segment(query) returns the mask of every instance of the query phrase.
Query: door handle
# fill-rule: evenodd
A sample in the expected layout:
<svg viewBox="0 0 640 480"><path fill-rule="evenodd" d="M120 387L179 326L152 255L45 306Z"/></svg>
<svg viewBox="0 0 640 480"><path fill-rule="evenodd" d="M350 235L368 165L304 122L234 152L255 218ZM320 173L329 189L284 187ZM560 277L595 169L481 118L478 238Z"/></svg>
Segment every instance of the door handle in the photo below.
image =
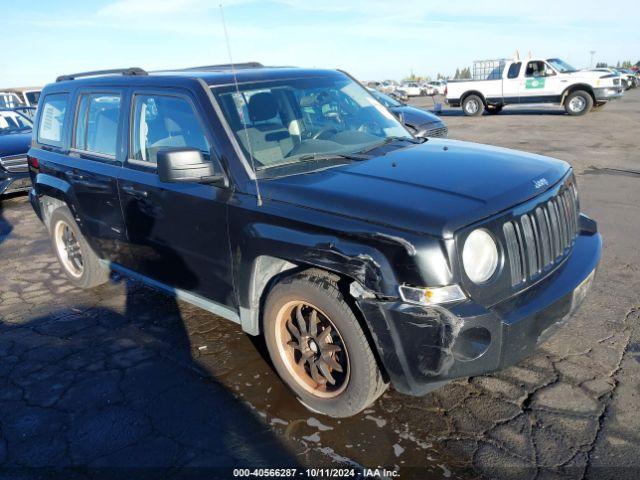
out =
<svg viewBox="0 0 640 480"><path fill-rule="evenodd" d="M127 194L136 197L141 197L145 198L148 197L148 192L144 190L140 190L135 188L135 187L128 185L123 185L122 190Z"/></svg>
<svg viewBox="0 0 640 480"><path fill-rule="evenodd" d="M85 179L85 178L83 175L76 173L72 171L67 171L65 174L68 179L76 181L81 181Z"/></svg>

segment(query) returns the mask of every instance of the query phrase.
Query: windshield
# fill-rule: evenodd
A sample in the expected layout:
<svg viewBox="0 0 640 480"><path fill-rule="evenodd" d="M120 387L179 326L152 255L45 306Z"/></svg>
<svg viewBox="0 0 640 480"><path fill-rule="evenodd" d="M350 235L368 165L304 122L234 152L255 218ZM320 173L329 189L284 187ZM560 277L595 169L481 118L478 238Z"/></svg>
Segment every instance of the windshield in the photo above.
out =
<svg viewBox="0 0 640 480"><path fill-rule="evenodd" d="M572 66L560 59L556 58L547 59L547 62L558 71L561 73L565 73L576 72L577 70Z"/></svg>
<svg viewBox="0 0 640 480"><path fill-rule="evenodd" d="M388 108L400 107L405 106L391 97L381 92L374 90L370 90L370 93L379 101Z"/></svg>
<svg viewBox="0 0 640 480"><path fill-rule="evenodd" d="M0 111L0 134L2 134L31 131L32 126L32 122L26 117L16 112L10 111Z"/></svg>
<svg viewBox="0 0 640 480"><path fill-rule="evenodd" d="M307 162L312 157L342 156L368 150L390 138L413 139L409 132L363 87L346 76L337 74L333 76L322 76L243 84L239 84L239 94L233 85L213 88L227 121L247 158L252 158L257 171L266 170L285 165Z"/></svg>

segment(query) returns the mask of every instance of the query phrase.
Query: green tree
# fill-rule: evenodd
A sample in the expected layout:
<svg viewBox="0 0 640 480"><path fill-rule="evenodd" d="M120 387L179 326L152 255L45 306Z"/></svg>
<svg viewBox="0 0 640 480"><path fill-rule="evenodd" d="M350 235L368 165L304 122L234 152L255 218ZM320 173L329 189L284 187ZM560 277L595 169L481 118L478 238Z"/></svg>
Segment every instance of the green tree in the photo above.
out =
<svg viewBox="0 0 640 480"><path fill-rule="evenodd" d="M461 75L459 68L456 68L455 74L454 75L454 79L460 79L460 75Z"/></svg>
<svg viewBox="0 0 640 480"><path fill-rule="evenodd" d="M606 62L597 62L596 67L597 68L607 68L608 66Z"/></svg>

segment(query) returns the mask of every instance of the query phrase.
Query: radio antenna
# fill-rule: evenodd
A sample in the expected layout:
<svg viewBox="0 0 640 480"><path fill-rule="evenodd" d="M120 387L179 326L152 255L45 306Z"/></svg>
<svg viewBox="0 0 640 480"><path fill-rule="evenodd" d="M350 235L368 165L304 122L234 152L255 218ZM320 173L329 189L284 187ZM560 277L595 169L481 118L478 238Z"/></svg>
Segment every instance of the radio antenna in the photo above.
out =
<svg viewBox="0 0 640 480"><path fill-rule="evenodd" d="M235 65L233 61L230 44L224 13L223 5L219 4L220 11L223 28L231 70L234 82L236 93L242 100L248 108L245 98L240 92L237 77ZM246 118L243 122L243 129L246 141L249 151L251 167L253 171L257 200L257 205L261 207L263 203L258 180L256 175L255 160L254 160L252 144L248 132Z"/></svg>

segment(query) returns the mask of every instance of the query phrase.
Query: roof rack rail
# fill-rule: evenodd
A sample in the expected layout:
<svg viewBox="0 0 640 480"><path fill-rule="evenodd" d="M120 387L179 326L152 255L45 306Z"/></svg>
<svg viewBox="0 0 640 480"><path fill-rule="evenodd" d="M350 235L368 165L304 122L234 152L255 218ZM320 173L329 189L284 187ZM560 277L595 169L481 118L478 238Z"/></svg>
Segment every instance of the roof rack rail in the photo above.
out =
<svg viewBox="0 0 640 480"><path fill-rule="evenodd" d="M137 67L126 68L94 71L76 73L59 76L56 78L56 82L60 82L64 81L73 80L77 78L98 76L107 75L119 74L127 76L149 75L146 71L141 68Z"/></svg>
<svg viewBox="0 0 640 480"><path fill-rule="evenodd" d="M200 66L198 66L181 69L178 71L203 71L214 70L239 69L263 68L265 66L261 63L257 62L243 62L245 63L223 64Z"/></svg>

